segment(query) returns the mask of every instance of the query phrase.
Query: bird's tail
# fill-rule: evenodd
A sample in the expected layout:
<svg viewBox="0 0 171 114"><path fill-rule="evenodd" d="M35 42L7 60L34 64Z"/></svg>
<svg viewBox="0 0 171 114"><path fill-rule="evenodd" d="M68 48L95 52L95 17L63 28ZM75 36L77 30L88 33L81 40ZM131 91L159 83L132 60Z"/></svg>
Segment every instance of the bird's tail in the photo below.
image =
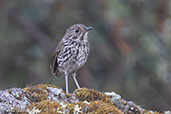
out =
<svg viewBox="0 0 171 114"><path fill-rule="evenodd" d="M52 59L50 66L51 71L54 76L59 76L58 66L57 61L57 54L55 54Z"/></svg>

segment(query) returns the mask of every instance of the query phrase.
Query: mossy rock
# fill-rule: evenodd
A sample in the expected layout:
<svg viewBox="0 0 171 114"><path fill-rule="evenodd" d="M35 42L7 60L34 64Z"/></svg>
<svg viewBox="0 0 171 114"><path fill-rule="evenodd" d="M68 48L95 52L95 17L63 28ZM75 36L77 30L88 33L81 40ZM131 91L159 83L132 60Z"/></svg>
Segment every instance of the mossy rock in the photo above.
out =
<svg viewBox="0 0 171 114"><path fill-rule="evenodd" d="M162 114L158 112L146 110L137 105L133 102L124 100L120 95L113 92L107 92L103 93L96 90L84 88L77 89L72 93L65 93L65 91L59 87L58 87L54 85L48 85L40 84L42 85L30 86L29 86L23 89L21 88L13 88L2 91L0 91L0 113L4 114L8 113L25 114ZM169 114L169 111L166 113Z"/></svg>

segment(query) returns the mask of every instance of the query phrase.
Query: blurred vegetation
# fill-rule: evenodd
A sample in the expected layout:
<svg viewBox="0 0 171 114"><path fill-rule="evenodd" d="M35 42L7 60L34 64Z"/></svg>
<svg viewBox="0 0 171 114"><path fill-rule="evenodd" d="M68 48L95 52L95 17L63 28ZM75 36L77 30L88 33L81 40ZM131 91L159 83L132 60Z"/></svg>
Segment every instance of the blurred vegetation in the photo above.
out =
<svg viewBox="0 0 171 114"><path fill-rule="evenodd" d="M94 26L94 30L89 33L89 40L91 48L91 53L86 64L78 73L78 79L82 87L94 88L103 91L114 91L118 93L128 100L133 101L145 108L161 111L169 109L171 106L171 29L171 0L32 0L0 0L0 89L3 89L11 87L23 87L27 84L31 85L43 83L52 84L64 87L64 76L55 79L51 74L49 67L52 54L57 44L63 36L67 28L73 24L80 23L90 26ZM76 88L71 77L70 78L70 90L74 90Z"/></svg>

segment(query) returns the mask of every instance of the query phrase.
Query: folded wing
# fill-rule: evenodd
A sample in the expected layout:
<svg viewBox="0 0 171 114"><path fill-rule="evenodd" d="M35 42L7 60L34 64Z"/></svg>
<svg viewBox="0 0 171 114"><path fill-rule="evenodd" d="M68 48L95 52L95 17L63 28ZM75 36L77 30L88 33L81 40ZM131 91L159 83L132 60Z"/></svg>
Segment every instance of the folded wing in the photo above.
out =
<svg viewBox="0 0 171 114"><path fill-rule="evenodd" d="M63 48L64 47L64 43L62 42L58 43L58 44L54 53L53 56L50 66L51 71L53 75L58 76L58 62L57 64L58 55Z"/></svg>

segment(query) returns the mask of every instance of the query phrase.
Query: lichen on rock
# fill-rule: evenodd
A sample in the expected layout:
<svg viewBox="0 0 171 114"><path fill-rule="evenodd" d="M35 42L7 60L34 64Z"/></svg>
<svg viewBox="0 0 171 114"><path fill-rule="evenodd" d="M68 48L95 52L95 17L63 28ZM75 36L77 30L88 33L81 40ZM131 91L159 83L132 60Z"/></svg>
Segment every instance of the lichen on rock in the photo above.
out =
<svg viewBox="0 0 171 114"><path fill-rule="evenodd" d="M25 109L27 105L30 105L29 99L26 96L25 90L20 88L10 88L12 89L3 90L5 91L0 91L0 114L11 112L16 108L23 110Z"/></svg>
<svg viewBox="0 0 171 114"><path fill-rule="evenodd" d="M104 92L106 93L101 92L91 89L83 88L77 89L72 93L65 93L62 88L58 87L54 85L46 85L40 84L42 85L33 86L29 86L23 89L21 88L13 88L2 91L0 91L0 114L9 114L13 113L24 114L161 114L158 112L146 110L137 105L133 102L131 101L127 101L120 96L120 95L113 92ZM164 113L168 114L170 112L168 111Z"/></svg>

